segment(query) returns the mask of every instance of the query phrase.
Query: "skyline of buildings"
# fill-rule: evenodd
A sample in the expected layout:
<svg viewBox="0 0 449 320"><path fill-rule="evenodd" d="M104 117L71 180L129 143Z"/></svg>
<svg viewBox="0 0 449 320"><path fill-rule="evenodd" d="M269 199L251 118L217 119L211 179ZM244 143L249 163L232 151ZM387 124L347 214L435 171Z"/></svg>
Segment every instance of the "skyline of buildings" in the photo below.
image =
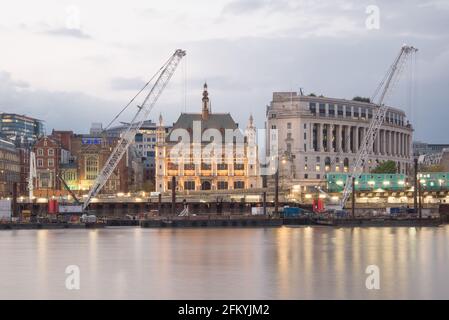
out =
<svg viewBox="0 0 449 320"><path fill-rule="evenodd" d="M289 188L300 185L305 191L308 187L326 184L326 173L343 173L349 171L370 121L377 106L363 101L338 99L293 92L273 92L272 100L266 109L266 129L278 129L279 174L284 187ZM232 163L205 163L204 158L190 160L200 165L195 167L187 163L172 163L169 154L175 143L168 138L175 129L185 129L191 134L196 120L203 129L215 129L223 133L226 129L238 130L247 137L257 135L252 116L248 112L249 120L247 129L240 128L229 113L212 113L207 85L203 89L202 108L201 113L181 113L177 121L169 126L164 126L161 114L158 124L149 119L144 122L122 162L105 187L104 193L126 192L136 190L166 192L170 190L171 177L177 177L177 191L200 190L225 190L258 188L262 186L258 162L252 165L248 162L248 153L258 154L260 149L270 150L269 138L262 147L255 142L252 150L247 149L249 141L245 140L245 151L238 165L234 156ZM67 194L57 176L58 174L66 181L71 190L85 191L89 189L121 135L128 127L129 123L123 122L106 128L100 123L93 123L89 133L77 134L69 130L53 130L50 135L44 136L43 121L22 115L0 113L1 133L6 143L2 148L13 148L18 156L19 175L18 188L20 194L26 194L29 175L29 153L32 148L36 155L37 178L34 186L48 194ZM427 164L440 164L443 150L448 145L413 142L413 128L407 119L405 112L397 108L390 108L384 124L380 130L364 169L367 173L384 161L393 160L397 165L399 174L411 174L414 153L430 154L420 162ZM2 183L10 187L4 188L3 196L11 195L11 183L18 179L7 176Z"/></svg>

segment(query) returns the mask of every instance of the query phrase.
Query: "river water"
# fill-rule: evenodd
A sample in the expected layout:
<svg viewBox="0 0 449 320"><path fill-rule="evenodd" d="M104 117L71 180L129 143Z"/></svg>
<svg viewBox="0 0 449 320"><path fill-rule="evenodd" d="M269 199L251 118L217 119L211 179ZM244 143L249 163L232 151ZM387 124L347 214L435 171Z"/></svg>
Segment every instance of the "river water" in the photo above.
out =
<svg viewBox="0 0 449 320"><path fill-rule="evenodd" d="M449 226L437 228L356 228L302 227L222 229L158 229L118 228L94 230L25 230L0 232L0 299L267 299L449 299ZM378 266L380 289L368 290L366 286L366 268L371 265ZM74 275L64 273L69 265L79 268L80 290L67 290L66 279Z"/></svg>

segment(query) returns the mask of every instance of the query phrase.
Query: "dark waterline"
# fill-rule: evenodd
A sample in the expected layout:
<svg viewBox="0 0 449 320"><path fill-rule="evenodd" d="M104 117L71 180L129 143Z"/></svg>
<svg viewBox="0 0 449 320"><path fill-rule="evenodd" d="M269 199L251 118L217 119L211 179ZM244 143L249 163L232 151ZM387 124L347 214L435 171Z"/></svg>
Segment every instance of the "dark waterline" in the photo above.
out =
<svg viewBox="0 0 449 320"><path fill-rule="evenodd" d="M0 232L0 299L24 298L29 299L289 299L449 299L449 278L447 274L449 263L449 226L437 228L343 228L314 227L251 229L159 229L119 228L96 230L25 230ZM81 287L80 291L66 289L65 284L66 277L65 270L68 265L78 265L81 271ZM376 265L380 267L381 290L367 290L365 284L367 276L365 270L368 265Z"/></svg>

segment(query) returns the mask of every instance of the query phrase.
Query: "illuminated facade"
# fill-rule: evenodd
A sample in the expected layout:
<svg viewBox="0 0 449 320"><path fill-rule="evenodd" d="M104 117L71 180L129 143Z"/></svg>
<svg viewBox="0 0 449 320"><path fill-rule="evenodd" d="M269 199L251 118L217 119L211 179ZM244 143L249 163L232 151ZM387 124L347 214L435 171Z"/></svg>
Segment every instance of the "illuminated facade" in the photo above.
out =
<svg viewBox="0 0 449 320"><path fill-rule="evenodd" d="M156 191L165 192L171 190L172 177L176 178L176 191L205 191L250 189L260 187L260 179L258 171L256 136L256 130L251 117L244 133L239 130L238 126L229 113L212 113L210 109L208 88L205 83L203 93L201 113L183 113L167 135L162 122L162 116L159 120L159 125L157 133L156 158ZM179 138L189 141L180 148ZM226 139L228 134L232 135L231 139Z"/></svg>
<svg viewBox="0 0 449 320"><path fill-rule="evenodd" d="M362 141L368 129L370 122L378 107L372 103L323 97L299 95L295 92L275 92L271 103L267 108L267 129L278 129L280 164L280 180L290 184L304 186L313 186L324 182L328 173L335 172L348 172L355 160ZM400 174L409 174L412 170L412 127L408 122L404 112L396 108L390 108L387 113L386 118L375 140L374 145L364 166L364 172L369 172L381 162L391 160L395 162Z"/></svg>

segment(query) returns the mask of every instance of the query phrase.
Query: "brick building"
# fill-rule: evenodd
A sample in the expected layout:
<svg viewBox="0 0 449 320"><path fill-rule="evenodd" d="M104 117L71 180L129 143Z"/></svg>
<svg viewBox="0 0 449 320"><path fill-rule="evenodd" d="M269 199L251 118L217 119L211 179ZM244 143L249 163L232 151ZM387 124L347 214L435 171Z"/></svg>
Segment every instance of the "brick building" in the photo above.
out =
<svg viewBox="0 0 449 320"><path fill-rule="evenodd" d="M33 150L36 156L36 168L37 178L35 187L39 190L45 190L48 194L52 194L56 190L61 190L61 185L56 176L58 174L61 161L62 148L59 142L47 136L45 136L38 139L33 147Z"/></svg>

